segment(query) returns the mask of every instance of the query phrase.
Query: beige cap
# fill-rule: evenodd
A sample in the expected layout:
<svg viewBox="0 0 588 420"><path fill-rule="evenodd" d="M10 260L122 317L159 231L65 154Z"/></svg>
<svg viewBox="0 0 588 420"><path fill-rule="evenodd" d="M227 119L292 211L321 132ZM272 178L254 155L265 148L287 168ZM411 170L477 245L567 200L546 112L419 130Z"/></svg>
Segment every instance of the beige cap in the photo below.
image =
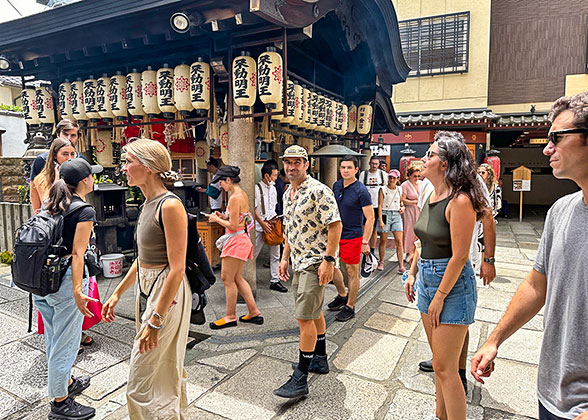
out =
<svg viewBox="0 0 588 420"><path fill-rule="evenodd" d="M281 157L282 159L290 157L292 158L299 157L303 158L308 161L308 155L306 150L302 147L298 145L292 145L285 150L283 155Z"/></svg>

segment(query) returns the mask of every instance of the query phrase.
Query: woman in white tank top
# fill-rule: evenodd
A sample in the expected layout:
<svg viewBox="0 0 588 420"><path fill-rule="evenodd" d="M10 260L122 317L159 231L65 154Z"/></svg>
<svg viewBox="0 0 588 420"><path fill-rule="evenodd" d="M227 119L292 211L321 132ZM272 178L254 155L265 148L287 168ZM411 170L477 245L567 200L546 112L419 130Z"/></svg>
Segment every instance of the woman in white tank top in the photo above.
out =
<svg viewBox="0 0 588 420"><path fill-rule="evenodd" d="M402 195L402 187L398 185L399 178L400 174L398 170L394 169L389 172L388 184L380 189L379 195L378 216L378 232L380 233L379 254L379 262L378 269L382 270L384 267L384 258L387 241L389 233L392 232L394 236L396 250L399 264L398 273L401 274L405 272L403 257L403 227L401 215L404 211L404 206L401 199Z"/></svg>

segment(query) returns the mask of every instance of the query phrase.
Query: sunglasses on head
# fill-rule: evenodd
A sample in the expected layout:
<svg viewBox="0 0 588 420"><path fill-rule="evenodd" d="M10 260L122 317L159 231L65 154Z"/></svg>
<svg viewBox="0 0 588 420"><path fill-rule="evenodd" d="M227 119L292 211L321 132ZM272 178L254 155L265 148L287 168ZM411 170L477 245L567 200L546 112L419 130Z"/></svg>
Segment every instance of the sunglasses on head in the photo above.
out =
<svg viewBox="0 0 588 420"><path fill-rule="evenodd" d="M556 131L551 132L548 134L548 138L550 142L554 145L557 145L563 138L563 136L571 134L588 134L588 129L579 128L575 128L573 129L567 129Z"/></svg>

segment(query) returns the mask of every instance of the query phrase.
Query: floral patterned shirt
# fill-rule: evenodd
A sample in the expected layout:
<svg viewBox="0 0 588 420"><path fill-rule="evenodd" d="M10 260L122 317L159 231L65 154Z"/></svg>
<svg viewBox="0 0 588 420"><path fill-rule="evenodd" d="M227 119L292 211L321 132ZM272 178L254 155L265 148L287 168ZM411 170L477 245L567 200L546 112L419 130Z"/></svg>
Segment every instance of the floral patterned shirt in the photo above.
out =
<svg viewBox="0 0 588 420"><path fill-rule="evenodd" d="M301 271L313 265L320 264L326 252L328 235L328 225L341 220L337 204L332 190L322 183L307 175L305 181L300 185L292 198L290 197L291 185L288 185L283 197L284 213L284 225L286 235L291 252L292 267L294 271Z"/></svg>

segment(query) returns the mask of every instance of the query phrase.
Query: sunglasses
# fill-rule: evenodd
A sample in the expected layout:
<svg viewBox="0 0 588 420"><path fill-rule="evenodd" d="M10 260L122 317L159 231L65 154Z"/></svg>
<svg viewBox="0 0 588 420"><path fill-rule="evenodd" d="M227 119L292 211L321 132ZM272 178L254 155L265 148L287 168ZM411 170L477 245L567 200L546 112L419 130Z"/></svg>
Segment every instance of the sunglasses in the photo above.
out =
<svg viewBox="0 0 588 420"><path fill-rule="evenodd" d="M479 174L482 175L486 174L488 172L484 171L478 171Z"/></svg>
<svg viewBox="0 0 588 420"><path fill-rule="evenodd" d="M588 134L588 129L576 128L574 129L567 129L556 131L550 132L548 135L549 142L550 142L554 145L556 145L562 140L563 136L571 134Z"/></svg>
<svg viewBox="0 0 588 420"><path fill-rule="evenodd" d="M439 156L439 153L435 152L431 150L427 150L427 151L424 156L426 159L430 159L434 156L436 155Z"/></svg>

